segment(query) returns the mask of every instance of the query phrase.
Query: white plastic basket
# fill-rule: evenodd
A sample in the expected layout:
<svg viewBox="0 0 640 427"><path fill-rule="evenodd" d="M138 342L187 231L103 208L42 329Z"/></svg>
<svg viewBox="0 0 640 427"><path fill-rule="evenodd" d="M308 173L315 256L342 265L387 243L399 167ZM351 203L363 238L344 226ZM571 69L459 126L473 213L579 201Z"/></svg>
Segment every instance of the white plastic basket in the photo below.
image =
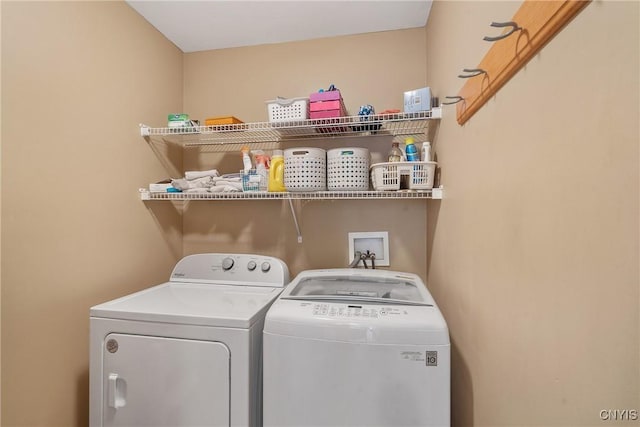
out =
<svg viewBox="0 0 640 427"><path fill-rule="evenodd" d="M267 101L268 114L270 123L282 123L300 120L304 120L309 118L309 98L291 98L289 99L279 98L275 100Z"/></svg>
<svg viewBox="0 0 640 427"><path fill-rule="evenodd" d="M318 148L292 148L284 150L284 184L287 191L295 192L312 191L322 191L326 190L326 150Z"/></svg>
<svg viewBox="0 0 640 427"><path fill-rule="evenodd" d="M327 153L327 186L329 191L365 191L369 189L369 173L370 157L369 150L365 148L357 148L349 147L329 150Z"/></svg>
<svg viewBox="0 0 640 427"><path fill-rule="evenodd" d="M434 178L437 162L392 162L378 163L371 166L371 179L374 190L379 191L396 190L405 189L422 190L433 189Z"/></svg>
<svg viewBox="0 0 640 427"><path fill-rule="evenodd" d="M242 184L243 190L244 192L261 191L266 191L268 182L268 176L255 169L249 170L241 170L240 173Z"/></svg>

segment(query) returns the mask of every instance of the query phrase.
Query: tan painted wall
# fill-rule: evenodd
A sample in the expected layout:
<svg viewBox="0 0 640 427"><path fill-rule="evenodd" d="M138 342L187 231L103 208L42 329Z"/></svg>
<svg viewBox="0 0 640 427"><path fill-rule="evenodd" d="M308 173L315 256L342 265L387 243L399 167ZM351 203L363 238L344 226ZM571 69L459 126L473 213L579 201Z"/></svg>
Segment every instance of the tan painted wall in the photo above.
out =
<svg viewBox="0 0 640 427"><path fill-rule="evenodd" d="M137 122L160 125L166 112L183 109L198 118L232 114L250 122L266 120L265 99L303 95L332 83L342 87L349 110L370 102L380 109L400 107L400 92L429 83L441 96L455 94L462 83L455 77L462 68L477 64L488 47L480 38L491 31L486 22L511 17L518 5L511 2L436 2L426 35L423 29L183 55L178 51L123 3L2 3L2 425L86 426L88 393L88 309L91 305L164 280L176 259L184 253L212 251L259 252L284 257L294 274L305 268L342 266L346 263L346 231L389 230L392 243L392 268L429 274L429 285L449 321L453 343L453 417L455 425L598 425L600 409L639 408L638 229L638 3L593 2L464 127L458 127L450 107L434 141L447 193L443 202L307 202L299 206L304 244L297 244L288 206L278 202L187 203L184 213L166 203L140 204L134 188L178 170L215 166L226 172L239 169L238 149L187 150L185 160L165 146L149 146L137 135ZM322 146L366 145L380 158L390 143L382 138L370 140L331 140Z"/></svg>
<svg viewBox="0 0 640 427"><path fill-rule="evenodd" d="M448 108L435 141L447 197L438 205L429 205L430 258L429 283L449 323L453 344L453 419L455 425L500 426L526 425L567 426L613 424L600 421L600 409L640 409L639 228L639 27L640 3L593 1L463 127L456 125L454 107ZM463 68L477 65L489 46L481 37L498 33L487 25L490 21L508 21L520 4L509 2L435 2L427 27L428 82L438 89L439 96L455 95L464 82L456 77Z"/></svg>
<svg viewBox="0 0 640 427"><path fill-rule="evenodd" d="M154 120L182 107L182 59L182 53L123 2L2 2L2 416L3 426L86 426L88 422L88 364L89 306L165 280L181 251L181 220L170 206L151 211L140 201L136 189L165 174L163 166L140 136L137 123Z"/></svg>
<svg viewBox="0 0 640 427"><path fill-rule="evenodd" d="M1 385L2 381L2 332L2 283L2 249L0 244L0 425L2 425L2 389ZM0 3L0 47L2 40L2 6ZM0 224L2 220L2 197L0 192ZM0 137L0 166L2 161L2 138ZM0 135L2 134L2 120L0 120ZM2 229L0 225L0 242L2 239ZM2 184L1 169L0 171L0 189ZM2 70L0 65L0 82L2 77ZM0 83L0 98L1 100L2 86ZM1 113L1 104L0 106L0 115Z"/></svg>
<svg viewBox="0 0 640 427"><path fill-rule="evenodd" d="M185 55L185 109L197 118L233 115L245 121L268 121L266 102L278 96L291 97L306 96L333 83L341 89L347 109L356 115L361 104L373 104L378 111L393 108L403 109L403 91L426 86L426 44L424 28L299 42L193 53ZM297 208L304 243L298 245L294 225L288 204L278 201L257 202L191 203L185 215L184 253L210 251L231 251L264 253L284 258L294 275L303 269L347 266L349 261L347 236L349 231L389 231L391 268L426 275L426 201L320 201L304 202ZM195 169L215 167L224 173L238 172L242 165L239 153L241 146L232 145L203 153L196 150L185 155L185 167ZM374 161L382 161L391 147L390 138L344 139L301 141L282 143L280 148L316 146L326 149L349 146L370 148Z"/></svg>

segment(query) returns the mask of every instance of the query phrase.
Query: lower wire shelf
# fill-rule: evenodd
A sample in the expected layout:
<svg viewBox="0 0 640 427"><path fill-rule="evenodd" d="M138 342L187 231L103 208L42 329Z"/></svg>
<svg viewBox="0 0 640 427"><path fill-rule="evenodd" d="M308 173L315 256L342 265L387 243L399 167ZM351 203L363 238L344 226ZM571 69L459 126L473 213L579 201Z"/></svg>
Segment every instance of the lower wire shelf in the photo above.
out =
<svg viewBox="0 0 640 427"><path fill-rule="evenodd" d="M151 192L143 188L139 190L141 200L145 201L156 200L191 201L192 200L246 200L355 200L360 199L365 200L388 199L442 199L443 195L443 187L427 190L371 191L324 191L302 192L239 192L217 193L193 192L195 193L163 193Z"/></svg>

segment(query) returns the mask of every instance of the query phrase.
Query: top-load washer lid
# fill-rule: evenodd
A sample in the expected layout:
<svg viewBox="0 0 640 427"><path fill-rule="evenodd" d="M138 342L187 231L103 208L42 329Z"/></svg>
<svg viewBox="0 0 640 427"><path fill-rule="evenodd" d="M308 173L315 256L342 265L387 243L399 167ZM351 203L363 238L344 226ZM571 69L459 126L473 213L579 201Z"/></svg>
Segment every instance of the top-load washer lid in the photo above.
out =
<svg viewBox="0 0 640 427"><path fill-rule="evenodd" d="M169 282L95 306L90 309L90 317L114 319L236 328L247 328L262 319L267 310L288 282L288 270L285 264L277 258L254 255L238 254L198 254L185 257L174 268Z"/></svg>
<svg viewBox="0 0 640 427"><path fill-rule="evenodd" d="M270 308L265 319L264 334L307 339L370 344L404 344L415 345L422 344L449 345L448 329L443 316L422 280L416 274L372 269L329 269L303 271L289 284Z"/></svg>
<svg viewBox="0 0 640 427"><path fill-rule="evenodd" d="M402 273L384 270L332 269L325 270L310 270L301 272L282 294L281 299L289 299L323 301L356 301L383 304L434 306L434 301L421 280L417 275L410 273Z"/></svg>
<svg viewBox="0 0 640 427"><path fill-rule="evenodd" d="M412 277L404 276L392 276L384 275L378 276L372 275L362 276L337 272L332 274L320 276L302 277L284 298L293 299L308 299L317 301L322 300L331 301L344 300L379 303L387 303L403 305L419 305L430 306L434 304L428 296L421 292L419 286Z"/></svg>

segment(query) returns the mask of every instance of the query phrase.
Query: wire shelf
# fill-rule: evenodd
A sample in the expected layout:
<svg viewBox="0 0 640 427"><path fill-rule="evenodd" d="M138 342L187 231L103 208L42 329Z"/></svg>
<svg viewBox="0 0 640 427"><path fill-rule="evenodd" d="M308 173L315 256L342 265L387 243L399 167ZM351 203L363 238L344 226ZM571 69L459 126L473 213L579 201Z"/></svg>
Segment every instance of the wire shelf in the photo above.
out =
<svg viewBox="0 0 640 427"><path fill-rule="evenodd" d="M298 200L348 200L361 199L365 200L384 199L442 199L443 188L436 188L429 190L413 191L402 190L398 191L329 191L307 192L241 192L219 193L157 193L148 191L146 188L139 189L141 200L166 200L179 201L202 200Z"/></svg>
<svg viewBox="0 0 640 427"><path fill-rule="evenodd" d="M388 135L402 139L408 136L414 136L417 142L424 142L429 124L429 120L442 118L442 109L438 107L427 112L380 114L369 116L350 116L327 119L311 119L279 123L263 122L232 124L211 126L198 126L182 128L154 128L141 124L141 136L146 137L161 137L169 142L180 144L185 146L240 143L278 142L283 140L294 139L345 137L354 137L374 135Z"/></svg>

